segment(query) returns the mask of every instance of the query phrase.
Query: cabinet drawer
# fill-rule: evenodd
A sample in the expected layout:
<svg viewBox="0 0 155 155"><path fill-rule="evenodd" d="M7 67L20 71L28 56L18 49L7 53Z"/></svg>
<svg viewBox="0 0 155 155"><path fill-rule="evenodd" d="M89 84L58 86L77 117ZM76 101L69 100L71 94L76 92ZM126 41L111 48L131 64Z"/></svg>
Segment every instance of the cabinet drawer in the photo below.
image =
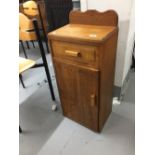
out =
<svg viewBox="0 0 155 155"><path fill-rule="evenodd" d="M64 59L73 60L75 62L81 62L91 64L95 64L97 62L98 56L97 51L97 47L92 46L80 45L71 43L67 43L55 41L53 41L52 44L53 52L53 56L56 57L62 58Z"/></svg>

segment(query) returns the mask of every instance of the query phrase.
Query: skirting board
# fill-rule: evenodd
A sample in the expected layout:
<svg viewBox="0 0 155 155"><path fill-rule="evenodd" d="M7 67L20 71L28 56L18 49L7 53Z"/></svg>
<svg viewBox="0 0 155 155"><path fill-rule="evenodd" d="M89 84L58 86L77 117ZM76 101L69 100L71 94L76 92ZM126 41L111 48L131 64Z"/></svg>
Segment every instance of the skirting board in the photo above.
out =
<svg viewBox="0 0 155 155"><path fill-rule="evenodd" d="M134 69L130 69L127 74L122 86L123 87L114 86L113 97L114 99L114 97L118 97L119 100L122 100L122 96L123 97L127 87L129 79L129 76L130 72L134 72L135 70Z"/></svg>
<svg viewBox="0 0 155 155"><path fill-rule="evenodd" d="M120 98L121 92L121 87L115 86L114 85L113 97L117 97Z"/></svg>

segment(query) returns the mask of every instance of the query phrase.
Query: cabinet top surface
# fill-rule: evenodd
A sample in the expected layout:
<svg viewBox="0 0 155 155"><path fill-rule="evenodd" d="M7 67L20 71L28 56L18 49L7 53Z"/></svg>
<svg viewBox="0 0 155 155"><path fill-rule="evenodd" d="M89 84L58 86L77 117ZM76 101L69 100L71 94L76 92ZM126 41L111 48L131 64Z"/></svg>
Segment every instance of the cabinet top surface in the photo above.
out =
<svg viewBox="0 0 155 155"><path fill-rule="evenodd" d="M66 38L72 40L81 40L92 42L102 42L106 38L113 32L118 28L114 26L103 26L89 25L73 24L69 24L67 25L62 27L56 30L49 33L48 36L51 39L57 39L59 38L64 39Z"/></svg>

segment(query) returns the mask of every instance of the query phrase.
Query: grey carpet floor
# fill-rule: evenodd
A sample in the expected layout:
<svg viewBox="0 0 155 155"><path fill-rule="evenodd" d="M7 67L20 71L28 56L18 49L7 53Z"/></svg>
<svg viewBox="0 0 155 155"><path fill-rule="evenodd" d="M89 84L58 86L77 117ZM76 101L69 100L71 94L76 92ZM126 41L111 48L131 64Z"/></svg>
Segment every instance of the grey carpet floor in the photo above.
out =
<svg viewBox="0 0 155 155"><path fill-rule="evenodd" d="M23 131L22 135L21 133L19 138L20 148L20 155L36 155L42 146L43 146L50 136L54 131L62 120L63 120L63 116L61 114L60 110L55 111L54 113L51 109L52 101L50 95L48 85L43 85L30 97L20 105L19 113L20 117L20 124L23 130Z"/></svg>
<svg viewBox="0 0 155 155"><path fill-rule="evenodd" d="M135 136L135 119L135 115L134 95L134 81L134 73L130 73L130 79L128 83L124 99L121 105L114 105L112 112L101 133L95 133L88 129L66 118L62 120L57 128L51 135L48 140L40 150L38 155L52 155L50 154L59 155L114 155L135 155L134 150L135 150L134 146Z"/></svg>
<svg viewBox="0 0 155 155"><path fill-rule="evenodd" d="M54 92L56 99L55 103L57 104L58 108L59 109L55 112L52 111L52 105L53 101L52 101L48 84L43 81L47 79L44 67L37 68L28 70L23 73L22 74L24 83L26 87L25 90L22 86L20 82L19 85L19 112L20 124L23 130L23 132L21 136L20 134L19 141L20 146L19 153L21 155L36 155L37 153L43 145L47 140L56 127L63 118L61 114L61 110L60 103L55 76L51 59L51 55L49 54L45 51L48 64L53 86ZM25 45L25 49L29 59L34 59L37 63L41 63L42 61L40 54L40 53L37 42L35 42L35 48L33 48L31 43L29 43L31 49L27 49L26 44L23 45ZM20 50L19 56L24 58L24 54L22 50L21 46L19 46L19 52Z"/></svg>

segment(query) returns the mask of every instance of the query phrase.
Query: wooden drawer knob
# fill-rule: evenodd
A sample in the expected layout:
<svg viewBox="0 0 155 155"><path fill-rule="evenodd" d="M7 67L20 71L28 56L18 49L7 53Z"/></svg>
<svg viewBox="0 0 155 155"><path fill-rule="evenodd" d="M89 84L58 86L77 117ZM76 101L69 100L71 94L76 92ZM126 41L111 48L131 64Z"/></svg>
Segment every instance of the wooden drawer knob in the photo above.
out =
<svg viewBox="0 0 155 155"><path fill-rule="evenodd" d="M90 99L91 99L90 103L91 101L91 106L96 106L96 95L95 94L91 94Z"/></svg>
<svg viewBox="0 0 155 155"><path fill-rule="evenodd" d="M76 57L80 57L81 56L80 52L68 50L65 50L65 54L71 56Z"/></svg>

